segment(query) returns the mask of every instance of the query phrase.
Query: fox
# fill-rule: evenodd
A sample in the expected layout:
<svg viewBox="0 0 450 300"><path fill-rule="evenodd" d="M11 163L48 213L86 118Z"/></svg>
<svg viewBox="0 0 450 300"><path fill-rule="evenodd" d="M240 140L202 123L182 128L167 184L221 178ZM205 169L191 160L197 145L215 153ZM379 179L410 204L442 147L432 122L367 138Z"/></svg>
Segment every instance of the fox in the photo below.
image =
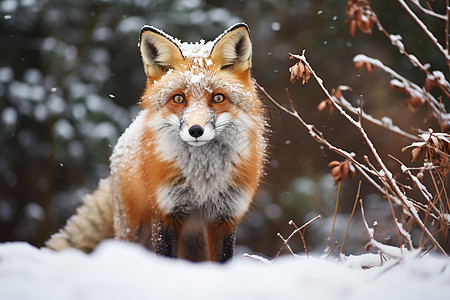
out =
<svg viewBox="0 0 450 300"><path fill-rule="evenodd" d="M45 246L54 250L73 248L89 253L103 240L110 238L118 240L138 243L160 255L194 261L226 262L233 256L236 236L236 226L250 209L264 172L268 128L265 108L258 94L251 74L252 60L252 48L249 29L245 23L238 23L227 29L213 41L190 43L183 42L152 26L146 25L141 28L138 42L146 78L146 85L139 103L140 110L137 116L119 138L110 158L110 175L101 180L97 189L83 198L81 206L60 231L52 235Z"/></svg>

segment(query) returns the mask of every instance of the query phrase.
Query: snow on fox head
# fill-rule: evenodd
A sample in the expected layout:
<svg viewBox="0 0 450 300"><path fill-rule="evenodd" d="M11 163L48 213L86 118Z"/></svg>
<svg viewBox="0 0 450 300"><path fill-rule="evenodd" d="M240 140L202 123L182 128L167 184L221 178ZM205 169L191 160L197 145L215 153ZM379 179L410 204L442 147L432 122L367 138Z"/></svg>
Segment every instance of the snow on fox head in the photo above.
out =
<svg viewBox="0 0 450 300"><path fill-rule="evenodd" d="M152 129L158 131L163 128L177 133L179 139L193 146L202 146L219 137L225 129L234 126L237 135L244 135L245 140L251 139L246 132L255 131L257 126L261 123L261 104L256 94L250 73L252 49L248 28L245 24L240 23L231 27L213 41L205 43L202 39L199 43L183 43L160 30L151 26L145 26L141 29L139 45L147 78L147 85L141 103L144 109L152 113Z"/></svg>

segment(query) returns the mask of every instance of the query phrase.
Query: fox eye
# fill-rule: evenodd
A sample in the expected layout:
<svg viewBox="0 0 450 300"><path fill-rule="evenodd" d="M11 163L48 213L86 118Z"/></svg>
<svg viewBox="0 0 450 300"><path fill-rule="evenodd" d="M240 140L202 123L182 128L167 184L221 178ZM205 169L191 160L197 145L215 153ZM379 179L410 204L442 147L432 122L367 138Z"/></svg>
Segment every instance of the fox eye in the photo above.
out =
<svg viewBox="0 0 450 300"><path fill-rule="evenodd" d="M183 95L179 94L175 94L177 95L174 95L172 99L173 99L173 102L177 104L181 104L184 103L185 100Z"/></svg>
<svg viewBox="0 0 450 300"><path fill-rule="evenodd" d="M217 94L213 96L212 101L214 103L221 103L225 100L225 96L222 94Z"/></svg>

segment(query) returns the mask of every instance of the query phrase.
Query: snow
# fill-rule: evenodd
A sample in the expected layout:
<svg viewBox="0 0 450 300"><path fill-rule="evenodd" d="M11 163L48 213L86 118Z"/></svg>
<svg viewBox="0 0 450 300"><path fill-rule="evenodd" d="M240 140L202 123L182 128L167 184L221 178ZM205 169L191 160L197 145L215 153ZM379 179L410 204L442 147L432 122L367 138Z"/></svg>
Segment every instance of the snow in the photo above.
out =
<svg viewBox="0 0 450 300"><path fill-rule="evenodd" d="M191 77L191 83L194 84L200 82L200 81L204 76L205 78L205 74L201 74L195 75L197 74L192 74Z"/></svg>
<svg viewBox="0 0 450 300"><path fill-rule="evenodd" d="M276 32L277 30L278 32L281 28L281 24L278 22L272 22L271 25L271 29Z"/></svg>
<svg viewBox="0 0 450 300"><path fill-rule="evenodd" d="M12 68L6 67L1 67L0 70L0 82L10 82L14 77L14 72Z"/></svg>
<svg viewBox="0 0 450 300"><path fill-rule="evenodd" d="M290 257L282 257L273 262L255 256L237 257L230 263L224 265L209 263L194 263L178 260L171 260L157 256L136 245L122 243L115 241L105 241L90 256L71 249L56 253L46 249L37 249L25 243L10 243L0 244L0 289L3 300L22 299L57 299L61 300L80 299L290 299L298 299L299 295L304 299L428 299L432 294L432 299L447 299L450 292L450 261L428 255L418 259L417 253L401 252L402 259L389 260L379 267L379 256L374 254L344 257L337 261L304 256Z"/></svg>
<svg viewBox="0 0 450 300"><path fill-rule="evenodd" d="M39 205L35 203L30 203L26 205L24 210L25 216L29 217L33 219L39 220L43 220L45 217L45 213L42 207Z"/></svg>
<svg viewBox="0 0 450 300"><path fill-rule="evenodd" d="M2 115L1 118L2 123L7 125L14 126L16 124L18 117L17 111L12 107L7 107L2 110L1 115Z"/></svg>
<svg viewBox="0 0 450 300"><path fill-rule="evenodd" d="M450 224L450 214L444 214L443 216L446 221Z"/></svg>
<svg viewBox="0 0 450 300"><path fill-rule="evenodd" d="M450 84L446 81L445 76L441 71L433 71L433 75L438 81L440 85L447 86Z"/></svg>
<svg viewBox="0 0 450 300"><path fill-rule="evenodd" d="M400 52L404 51L404 46L402 42L401 43L402 37L401 35L395 35L391 34L390 37L392 44L397 47L400 51Z"/></svg>
<svg viewBox="0 0 450 300"><path fill-rule="evenodd" d="M16 10L18 6L18 2L14 0L7 0L0 3L0 10L4 12L12 12L16 11Z"/></svg>

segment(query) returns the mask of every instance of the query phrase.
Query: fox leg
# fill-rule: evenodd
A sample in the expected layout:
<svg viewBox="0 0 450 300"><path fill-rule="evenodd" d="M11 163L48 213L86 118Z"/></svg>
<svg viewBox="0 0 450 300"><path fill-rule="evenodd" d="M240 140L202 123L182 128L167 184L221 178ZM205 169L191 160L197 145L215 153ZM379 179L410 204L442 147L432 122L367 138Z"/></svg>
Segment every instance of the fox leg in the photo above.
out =
<svg viewBox="0 0 450 300"><path fill-rule="evenodd" d="M210 260L223 263L232 257L234 252L236 224L230 221L224 221L220 222L215 222L208 225L207 230L208 237L209 251Z"/></svg>
<svg viewBox="0 0 450 300"><path fill-rule="evenodd" d="M177 221L170 218L166 218L164 219L153 216L152 221L152 239L153 249L155 253L159 255L163 255L169 257L177 257L178 251L179 227L180 227Z"/></svg>

